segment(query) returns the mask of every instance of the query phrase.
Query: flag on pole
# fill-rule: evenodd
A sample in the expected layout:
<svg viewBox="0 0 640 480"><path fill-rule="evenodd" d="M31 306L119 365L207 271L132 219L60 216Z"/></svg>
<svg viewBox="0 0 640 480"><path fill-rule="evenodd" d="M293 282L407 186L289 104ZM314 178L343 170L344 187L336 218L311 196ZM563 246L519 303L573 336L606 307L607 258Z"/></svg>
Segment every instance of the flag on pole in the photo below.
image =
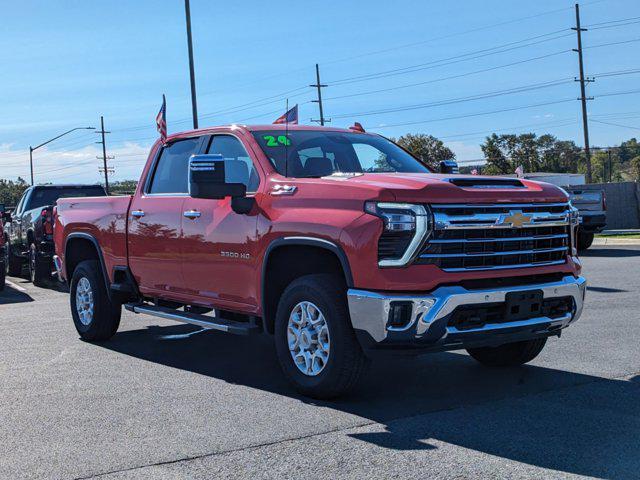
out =
<svg viewBox="0 0 640 480"><path fill-rule="evenodd" d="M166 143L167 135L166 112L166 101L164 93L163 95L163 100L162 105L156 117L157 129L160 135L163 144Z"/></svg>
<svg viewBox="0 0 640 480"><path fill-rule="evenodd" d="M289 123L294 124L298 124L298 106L297 104L290 109L284 114L275 120L272 124L285 124Z"/></svg>
<svg viewBox="0 0 640 480"><path fill-rule="evenodd" d="M519 179L524 177L524 171L522 165L521 165L516 168L515 173Z"/></svg>

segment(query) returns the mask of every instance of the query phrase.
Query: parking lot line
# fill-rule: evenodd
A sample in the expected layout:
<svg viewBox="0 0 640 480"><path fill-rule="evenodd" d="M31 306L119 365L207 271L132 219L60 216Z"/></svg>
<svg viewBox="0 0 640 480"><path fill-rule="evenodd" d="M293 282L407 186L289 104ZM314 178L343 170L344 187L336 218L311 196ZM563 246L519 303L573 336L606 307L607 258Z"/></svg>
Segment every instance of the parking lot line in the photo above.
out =
<svg viewBox="0 0 640 480"><path fill-rule="evenodd" d="M26 292L28 291L24 288L8 280L5 280L5 283L15 290L22 292Z"/></svg>

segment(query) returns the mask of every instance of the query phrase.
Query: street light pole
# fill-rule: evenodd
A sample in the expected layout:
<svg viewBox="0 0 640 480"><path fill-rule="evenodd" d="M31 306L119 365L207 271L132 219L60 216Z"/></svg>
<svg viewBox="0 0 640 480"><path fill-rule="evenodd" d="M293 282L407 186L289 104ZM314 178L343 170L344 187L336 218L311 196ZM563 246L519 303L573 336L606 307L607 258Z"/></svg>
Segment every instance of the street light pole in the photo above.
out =
<svg viewBox="0 0 640 480"><path fill-rule="evenodd" d="M185 9L187 33L190 76L191 96L192 103L193 129L198 129L197 101L196 98L196 89L194 67L191 25L190 5L189 0L185 0Z"/></svg>
<svg viewBox="0 0 640 480"><path fill-rule="evenodd" d="M34 184L33 159L33 151L34 151L70 133L74 131L83 129L88 130L95 130L95 127L76 127L65 132L55 137L40 144L35 147L29 147L30 155L30 163L31 183L32 187Z"/></svg>

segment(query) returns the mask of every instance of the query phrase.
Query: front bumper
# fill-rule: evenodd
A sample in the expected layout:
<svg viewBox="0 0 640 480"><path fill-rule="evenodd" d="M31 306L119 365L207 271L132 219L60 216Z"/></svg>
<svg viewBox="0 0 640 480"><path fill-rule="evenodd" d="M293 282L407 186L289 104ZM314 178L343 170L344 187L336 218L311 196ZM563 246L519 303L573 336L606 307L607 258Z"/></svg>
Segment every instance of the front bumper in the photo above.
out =
<svg viewBox="0 0 640 480"><path fill-rule="evenodd" d="M460 286L444 286L424 295L377 292L349 289L348 302L352 325L361 344L366 351L373 350L442 351L484 346L494 346L506 343L558 334L560 330L577 320L581 315L586 288L586 280L582 277L565 276L562 280L549 283L533 284L486 289L466 289ZM542 316L521 320L485 324L474 328L459 329L450 322L457 307L472 306L480 311L484 306L504 304L509 292L523 292L541 289L544 300L570 298L572 306L570 311L558 316ZM412 306L410 320L401 328L388 326L392 302L409 302Z"/></svg>

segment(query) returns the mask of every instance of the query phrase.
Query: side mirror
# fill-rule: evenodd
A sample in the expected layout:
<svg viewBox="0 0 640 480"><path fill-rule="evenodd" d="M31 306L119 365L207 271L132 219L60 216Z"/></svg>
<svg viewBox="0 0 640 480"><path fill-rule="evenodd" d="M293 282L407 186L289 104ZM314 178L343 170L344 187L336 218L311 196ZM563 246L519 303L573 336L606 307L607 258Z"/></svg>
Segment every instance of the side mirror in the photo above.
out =
<svg viewBox="0 0 640 480"><path fill-rule="evenodd" d="M449 173L458 174L459 172L458 163L453 160L445 160L440 162L440 173Z"/></svg>
<svg viewBox="0 0 640 480"><path fill-rule="evenodd" d="M245 197L246 193L246 186L241 183L228 183L226 180L224 158L220 154L211 155L191 155L189 162L189 193L192 198L215 199L222 199L226 197L238 198Z"/></svg>

